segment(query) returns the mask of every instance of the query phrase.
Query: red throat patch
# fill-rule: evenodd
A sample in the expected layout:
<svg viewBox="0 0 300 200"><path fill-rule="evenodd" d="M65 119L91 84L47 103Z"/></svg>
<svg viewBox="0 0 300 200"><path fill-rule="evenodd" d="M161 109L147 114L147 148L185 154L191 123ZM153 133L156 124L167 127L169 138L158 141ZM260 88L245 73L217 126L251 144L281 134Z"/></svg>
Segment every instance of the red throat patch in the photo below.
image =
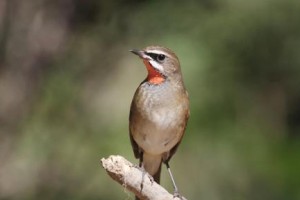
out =
<svg viewBox="0 0 300 200"><path fill-rule="evenodd" d="M163 75L153 68L153 67L147 60L143 60L144 63L146 67L148 72L147 81L151 83L152 84L159 84L165 81L165 77Z"/></svg>

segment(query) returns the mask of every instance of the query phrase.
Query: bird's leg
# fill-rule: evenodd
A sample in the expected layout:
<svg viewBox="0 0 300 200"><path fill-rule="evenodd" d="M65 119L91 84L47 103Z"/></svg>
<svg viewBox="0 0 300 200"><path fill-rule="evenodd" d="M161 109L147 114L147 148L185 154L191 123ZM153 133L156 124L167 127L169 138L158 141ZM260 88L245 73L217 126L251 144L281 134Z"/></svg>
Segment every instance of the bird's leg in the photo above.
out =
<svg viewBox="0 0 300 200"><path fill-rule="evenodd" d="M144 190L143 189L144 178L146 173L146 171L144 167L143 158L143 151L141 151L140 154L139 166L142 171L142 177L141 186L140 184L141 190L140 191Z"/></svg>
<svg viewBox="0 0 300 200"><path fill-rule="evenodd" d="M168 162L169 161L164 161L165 164L167 168L167 170L171 178L172 183L174 188L174 197L177 197L181 199L184 199L181 194L180 194L177 186L174 179L173 175L171 171L170 166Z"/></svg>
<svg viewBox="0 0 300 200"><path fill-rule="evenodd" d="M148 173L145 169L143 161L143 153L141 150L140 155L140 159L139 166L142 172L142 176L141 185L140 184L141 189L140 191L144 190L143 189L145 177L146 174L148 174L148 176L151 182L153 183L154 181L153 177L149 174Z"/></svg>

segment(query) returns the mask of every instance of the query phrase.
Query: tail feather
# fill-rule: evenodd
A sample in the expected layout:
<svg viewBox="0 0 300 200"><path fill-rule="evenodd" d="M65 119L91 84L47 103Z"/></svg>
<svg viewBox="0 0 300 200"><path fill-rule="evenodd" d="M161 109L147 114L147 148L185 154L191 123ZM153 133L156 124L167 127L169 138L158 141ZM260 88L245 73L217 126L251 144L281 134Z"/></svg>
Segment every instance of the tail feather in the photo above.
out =
<svg viewBox="0 0 300 200"><path fill-rule="evenodd" d="M155 183L156 181L159 185L160 184L160 180L161 170L161 162L159 168L157 171L153 176Z"/></svg>

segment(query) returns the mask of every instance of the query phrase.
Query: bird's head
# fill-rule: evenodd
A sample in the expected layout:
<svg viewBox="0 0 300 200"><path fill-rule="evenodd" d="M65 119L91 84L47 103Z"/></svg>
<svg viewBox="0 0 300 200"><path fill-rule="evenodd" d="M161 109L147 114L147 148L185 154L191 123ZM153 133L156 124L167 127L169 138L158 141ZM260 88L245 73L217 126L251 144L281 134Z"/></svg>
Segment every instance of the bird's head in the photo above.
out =
<svg viewBox="0 0 300 200"><path fill-rule="evenodd" d="M143 61L147 69L148 73L148 75L146 79L149 83L154 84L159 84L165 82L166 80L180 82L178 81L182 81L182 79L180 65L178 58L173 51L167 48L159 46L149 46L142 50L129 50L133 53L139 56Z"/></svg>

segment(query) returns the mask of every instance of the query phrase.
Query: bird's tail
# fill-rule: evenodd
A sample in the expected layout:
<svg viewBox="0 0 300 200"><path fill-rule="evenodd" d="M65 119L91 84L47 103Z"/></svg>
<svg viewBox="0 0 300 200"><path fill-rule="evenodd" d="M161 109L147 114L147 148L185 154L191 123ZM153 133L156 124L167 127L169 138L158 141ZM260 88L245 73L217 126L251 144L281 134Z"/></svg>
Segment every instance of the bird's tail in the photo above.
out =
<svg viewBox="0 0 300 200"><path fill-rule="evenodd" d="M143 155L143 165L145 170L153 177L155 182L160 183L160 176L161 172L162 156L160 155L151 155L144 152ZM136 200L141 200L137 197L135 197Z"/></svg>
<svg viewBox="0 0 300 200"><path fill-rule="evenodd" d="M154 181L158 183L159 184L160 184L160 180L161 168L161 164L160 162L159 168L155 174L153 175Z"/></svg>

